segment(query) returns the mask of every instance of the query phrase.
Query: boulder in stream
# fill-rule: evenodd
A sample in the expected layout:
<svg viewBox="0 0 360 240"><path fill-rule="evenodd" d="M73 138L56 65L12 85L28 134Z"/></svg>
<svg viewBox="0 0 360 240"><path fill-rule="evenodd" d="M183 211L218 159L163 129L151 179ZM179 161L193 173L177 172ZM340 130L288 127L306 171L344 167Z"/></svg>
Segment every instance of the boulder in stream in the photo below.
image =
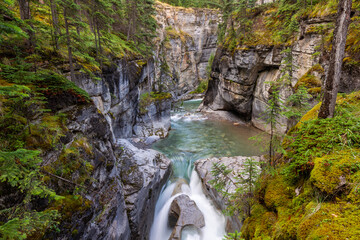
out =
<svg viewBox="0 0 360 240"><path fill-rule="evenodd" d="M205 222L204 217L202 213L199 209L194 201L189 198L189 196L182 194L175 198L172 203L169 212L169 220L168 222L170 227L174 229L169 239L170 240L181 240L181 232L185 226L193 226L199 229L205 226Z"/></svg>

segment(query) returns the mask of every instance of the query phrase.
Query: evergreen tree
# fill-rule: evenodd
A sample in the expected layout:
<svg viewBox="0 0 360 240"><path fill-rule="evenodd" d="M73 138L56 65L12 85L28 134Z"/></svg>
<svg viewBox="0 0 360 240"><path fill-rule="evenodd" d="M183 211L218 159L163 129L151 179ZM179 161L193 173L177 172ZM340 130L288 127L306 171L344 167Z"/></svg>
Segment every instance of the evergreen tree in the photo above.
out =
<svg viewBox="0 0 360 240"><path fill-rule="evenodd" d="M239 172L234 173L232 169L230 169L223 164L219 163L214 164L211 172L214 177L215 178L209 182L217 191L221 193L228 203L226 213L232 216L234 214L242 216L244 218L251 216L251 209L254 203L254 199L253 199L256 186L260 173L260 162L256 161L252 158L246 158L246 160L242 163L242 167ZM229 189L231 185L235 186L235 191L231 192L230 193Z"/></svg>

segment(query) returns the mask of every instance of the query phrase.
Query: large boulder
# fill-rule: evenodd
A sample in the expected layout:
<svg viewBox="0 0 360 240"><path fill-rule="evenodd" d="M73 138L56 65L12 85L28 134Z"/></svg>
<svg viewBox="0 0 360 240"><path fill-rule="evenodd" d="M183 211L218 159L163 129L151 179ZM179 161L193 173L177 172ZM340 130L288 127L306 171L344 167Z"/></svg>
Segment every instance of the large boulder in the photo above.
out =
<svg viewBox="0 0 360 240"><path fill-rule="evenodd" d="M131 240L146 239L149 234L154 215L154 209L162 187L166 182L171 172L171 161L157 151L150 149L139 149L132 145L128 140L122 139L117 141L117 145L123 149L120 153L120 159L122 163L121 168L121 180L123 184L125 201L128 216L131 230Z"/></svg>
<svg viewBox="0 0 360 240"><path fill-rule="evenodd" d="M174 199L170 207L169 216L169 226L174 229L169 239L170 240L181 240L181 232L185 226L193 226L198 229L199 229L205 226L205 222L204 217L202 213L199 209L194 201L190 199L188 195L182 194Z"/></svg>
<svg viewBox="0 0 360 240"><path fill-rule="evenodd" d="M212 171L214 164L224 164L227 168L233 171L227 176L233 181L227 181L225 188L228 193L235 193L237 187L234 184L239 173L243 172L244 168L243 164L248 157L239 156L237 157L230 157L214 158L202 159L195 162L195 169L199 176L201 180L205 194L210 198L211 198L218 208L224 211L227 207L229 203L228 203L227 199L210 184L210 181L214 179ZM231 217L227 216L226 221L226 231L229 232L240 231L242 225L242 221L237 214ZM261 157L253 156L254 161L260 161Z"/></svg>

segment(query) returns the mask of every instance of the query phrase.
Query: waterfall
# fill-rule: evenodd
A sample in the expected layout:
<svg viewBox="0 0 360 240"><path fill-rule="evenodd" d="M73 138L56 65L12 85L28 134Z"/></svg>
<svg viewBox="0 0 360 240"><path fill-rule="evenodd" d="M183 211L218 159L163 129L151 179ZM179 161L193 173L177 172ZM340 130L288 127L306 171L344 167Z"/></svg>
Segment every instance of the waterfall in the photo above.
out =
<svg viewBox="0 0 360 240"><path fill-rule="evenodd" d="M198 231L196 228L189 226L184 227L181 235L183 240L222 240L225 234L225 218L220 211L216 209L211 200L207 198L203 191L201 181L193 166L194 161L214 156L216 157L229 156L251 156L259 154L259 150L247 139L259 133L257 130L242 126L235 126L231 123L223 121L216 121L208 119L200 113L195 112L201 100L184 102L183 110L172 114L172 130L169 137L156 143L153 147L157 150L165 154L173 162L173 173L171 178L163 189L156 206L154 220L151 230L150 236L150 240L168 240L171 235L172 231L168 224L169 211L173 200L181 194L187 194L195 203L204 216L205 226Z"/></svg>
<svg viewBox="0 0 360 240"><path fill-rule="evenodd" d="M217 210L210 200L205 195L202 189L201 181L194 169L191 175L189 188L183 187L181 193L171 196L174 190L176 184L172 183L165 188L160 196L156 206L154 222L151 231L150 240L168 240L172 231L168 226L168 218L171 202L179 195L183 193L189 196L193 200L204 215L205 225L200 231L200 235L194 228L183 229L182 239L191 240L221 240L225 234L225 218L219 210Z"/></svg>

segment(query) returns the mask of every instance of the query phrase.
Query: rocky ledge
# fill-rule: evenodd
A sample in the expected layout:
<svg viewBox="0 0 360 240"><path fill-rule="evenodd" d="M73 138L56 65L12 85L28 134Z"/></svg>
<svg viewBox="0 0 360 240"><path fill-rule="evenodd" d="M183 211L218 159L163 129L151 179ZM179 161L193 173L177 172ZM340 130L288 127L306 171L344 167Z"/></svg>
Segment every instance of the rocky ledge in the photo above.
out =
<svg viewBox="0 0 360 240"><path fill-rule="evenodd" d="M229 204L226 198L213 187L209 182L214 179L214 177L211 172L214 165L220 163L225 165L229 169L233 170L228 177L232 179L232 181L228 181L225 187L228 193L234 193L237 187L232 183L236 181L236 176L238 176L238 173L242 172L244 168L243 165L244 161L249 157L240 156L236 157L230 157L214 158L202 159L195 162L195 169L199 176L201 180L204 192L209 198L213 200L218 209L224 211ZM227 216L226 223L226 231L229 232L240 231L242 224L242 220L236 215L231 217ZM256 161L260 161L261 157L254 156L250 158L252 158Z"/></svg>
<svg viewBox="0 0 360 240"><path fill-rule="evenodd" d="M63 114L67 114L66 133L61 139L61 144L52 150L44 153L44 168L49 178L48 182L56 192L66 197L54 206L48 206L57 209L62 215L58 232L53 231L46 237L52 239L119 239L126 240L147 239L153 219L155 207L161 188L168 179L171 172L171 161L155 150L144 150L136 148L126 140L113 141L111 128L104 116L94 105L80 107L74 106L62 110ZM57 168L61 168L64 173L61 177L57 176Z"/></svg>

